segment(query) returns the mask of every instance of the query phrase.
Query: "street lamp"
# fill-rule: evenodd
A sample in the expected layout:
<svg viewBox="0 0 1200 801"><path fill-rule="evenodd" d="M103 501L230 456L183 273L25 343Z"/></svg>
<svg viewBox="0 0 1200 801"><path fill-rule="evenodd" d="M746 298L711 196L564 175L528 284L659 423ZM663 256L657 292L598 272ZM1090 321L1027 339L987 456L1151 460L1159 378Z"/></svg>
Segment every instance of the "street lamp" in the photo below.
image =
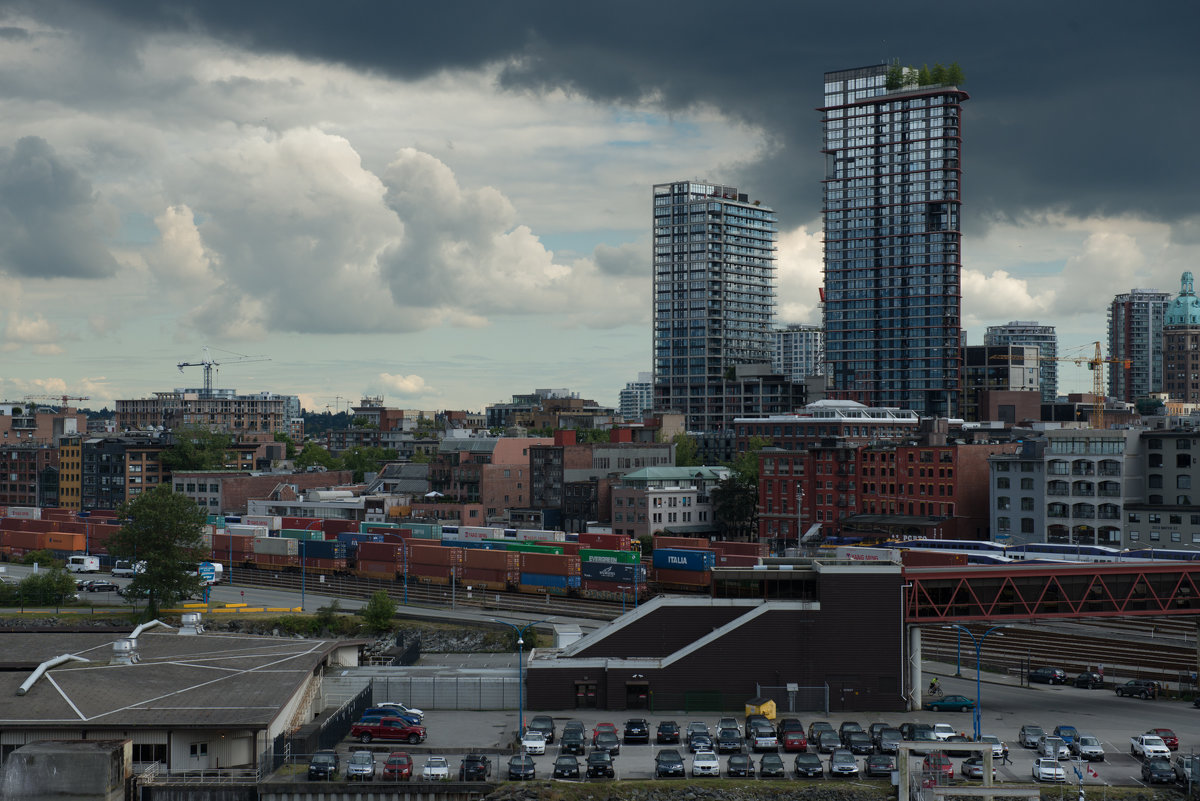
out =
<svg viewBox="0 0 1200 801"><path fill-rule="evenodd" d="M510 627L516 632L517 636L516 646L518 666L518 726L517 735L519 739L523 734L523 663L522 650L524 642L523 637L525 632L537 624L545 622L545 619L532 622L523 627L519 627L515 624L500 619L492 618L493 622L501 623Z"/></svg>
<svg viewBox="0 0 1200 801"><path fill-rule="evenodd" d="M984 640L991 634L1000 629L1008 627L1005 623L988 629L978 638L967 628L959 624L951 624L943 628L954 628L970 637L975 647L976 653L977 681L977 690L973 713L974 739L977 743L981 735L981 651Z"/></svg>
<svg viewBox="0 0 1200 801"><path fill-rule="evenodd" d="M306 567L306 540L300 540L302 574L301 595L301 612L305 612Z"/></svg>

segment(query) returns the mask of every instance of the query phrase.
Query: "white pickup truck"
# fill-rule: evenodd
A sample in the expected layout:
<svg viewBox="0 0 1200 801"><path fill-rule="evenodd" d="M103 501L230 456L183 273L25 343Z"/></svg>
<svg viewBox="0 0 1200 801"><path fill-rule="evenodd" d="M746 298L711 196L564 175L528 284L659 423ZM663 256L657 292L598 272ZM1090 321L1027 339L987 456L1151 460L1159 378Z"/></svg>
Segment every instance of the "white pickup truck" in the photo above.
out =
<svg viewBox="0 0 1200 801"><path fill-rule="evenodd" d="M1131 737L1130 754L1143 760L1155 757L1170 759L1171 753L1162 738L1156 735L1146 734L1142 734Z"/></svg>

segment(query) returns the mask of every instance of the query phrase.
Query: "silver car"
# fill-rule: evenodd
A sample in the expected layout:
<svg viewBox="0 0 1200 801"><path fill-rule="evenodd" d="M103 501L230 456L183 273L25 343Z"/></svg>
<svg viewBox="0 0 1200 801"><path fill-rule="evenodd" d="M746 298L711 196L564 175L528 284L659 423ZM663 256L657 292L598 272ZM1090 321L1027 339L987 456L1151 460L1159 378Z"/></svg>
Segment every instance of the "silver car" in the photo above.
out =
<svg viewBox="0 0 1200 801"><path fill-rule="evenodd" d="M368 751L360 750L352 753L345 767L345 775L348 780L373 780L375 776L375 762L373 754Z"/></svg>
<svg viewBox="0 0 1200 801"><path fill-rule="evenodd" d="M1105 753L1099 739L1093 736L1080 734L1070 745L1071 752L1077 757L1089 761L1105 761Z"/></svg>

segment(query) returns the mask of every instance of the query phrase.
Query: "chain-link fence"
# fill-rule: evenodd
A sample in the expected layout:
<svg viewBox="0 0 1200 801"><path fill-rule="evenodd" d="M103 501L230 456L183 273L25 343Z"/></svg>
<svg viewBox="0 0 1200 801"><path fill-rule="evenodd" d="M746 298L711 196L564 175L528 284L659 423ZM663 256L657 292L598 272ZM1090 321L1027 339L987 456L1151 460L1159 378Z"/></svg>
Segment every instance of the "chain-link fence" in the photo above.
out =
<svg viewBox="0 0 1200 801"><path fill-rule="evenodd" d="M401 703L423 709L456 710L501 710L518 708L519 684L516 676L394 676L349 677L327 676L324 681L324 691L330 704L370 686L374 703Z"/></svg>

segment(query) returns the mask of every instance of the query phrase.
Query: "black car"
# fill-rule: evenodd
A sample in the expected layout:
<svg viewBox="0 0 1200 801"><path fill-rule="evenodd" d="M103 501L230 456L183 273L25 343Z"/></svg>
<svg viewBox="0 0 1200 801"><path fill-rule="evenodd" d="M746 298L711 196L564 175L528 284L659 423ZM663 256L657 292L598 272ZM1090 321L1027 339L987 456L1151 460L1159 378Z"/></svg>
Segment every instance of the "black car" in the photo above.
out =
<svg viewBox="0 0 1200 801"><path fill-rule="evenodd" d="M587 757L586 777L591 778L615 778L615 773L612 757L608 752L600 750L593 750Z"/></svg>
<svg viewBox="0 0 1200 801"><path fill-rule="evenodd" d="M508 762L508 780L531 780L535 778L536 769L534 761L532 757L526 754L512 756Z"/></svg>
<svg viewBox="0 0 1200 801"><path fill-rule="evenodd" d="M716 740L716 751L719 753L739 753L743 750L744 740L739 730L727 728L719 730Z"/></svg>
<svg viewBox="0 0 1200 801"><path fill-rule="evenodd" d="M880 752L886 754L898 754L898 743L904 738L898 728L888 728L883 730L879 733L876 745Z"/></svg>
<svg viewBox="0 0 1200 801"><path fill-rule="evenodd" d="M331 780L339 769L339 757L335 750L327 749L315 752L308 766L308 780Z"/></svg>
<svg viewBox="0 0 1200 801"><path fill-rule="evenodd" d="M695 753L700 750L714 750L714 744L711 736L707 734L697 732L690 735L688 739L688 749L691 753Z"/></svg>
<svg viewBox="0 0 1200 801"><path fill-rule="evenodd" d="M616 734L606 731L602 731L596 735L593 745L593 752L597 751L606 752L611 756L615 756L619 755L621 743Z"/></svg>
<svg viewBox="0 0 1200 801"><path fill-rule="evenodd" d="M727 777L738 777L753 778L755 774L754 764L751 758L744 754L738 753L730 756L727 763L726 774Z"/></svg>
<svg viewBox="0 0 1200 801"><path fill-rule="evenodd" d="M818 753L831 753L835 750L841 747L841 741L836 731L820 731L818 739L816 743Z"/></svg>
<svg viewBox="0 0 1200 801"><path fill-rule="evenodd" d="M87 583L86 588L88 592L116 592L121 588L116 584L110 581L104 580L94 580Z"/></svg>
<svg viewBox="0 0 1200 801"><path fill-rule="evenodd" d="M542 732L545 736L547 744L552 744L555 739L555 725L552 717L545 715L539 715L533 717L526 726L526 730L538 731Z"/></svg>
<svg viewBox="0 0 1200 801"><path fill-rule="evenodd" d="M1064 669L1056 668L1040 667L1030 671L1028 675L1028 681L1031 683L1046 683L1052 685L1067 683L1067 675Z"/></svg>
<svg viewBox="0 0 1200 801"><path fill-rule="evenodd" d="M959 743L972 742L969 738L956 734L946 738L943 742L947 744L944 750L948 756L957 757L970 757L974 752L970 750L955 749L952 744Z"/></svg>
<svg viewBox="0 0 1200 801"><path fill-rule="evenodd" d="M817 754L807 753L800 753L795 756L793 769L796 776L799 777L819 778L824 776L824 767L822 762Z"/></svg>
<svg viewBox="0 0 1200 801"><path fill-rule="evenodd" d="M1095 689L1102 688L1104 684L1103 676L1095 672L1085 671L1076 676L1073 683L1075 687L1090 689Z"/></svg>
<svg viewBox="0 0 1200 801"><path fill-rule="evenodd" d="M1159 757L1149 759L1144 761L1141 768L1141 774L1142 780L1148 783L1173 783L1175 779L1175 771L1168 759Z"/></svg>
<svg viewBox="0 0 1200 801"><path fill-rule="evenodd" d="M668 721L661 721L658 725L656 732L656 743L661 744L680 743L680 728L676 721L670 720Z"/></svg>
<svg viewBox="0 0 1200 801"><path fill-rule="evenodd" d="M849 721L841 723L838 732L840 740L844 747L848 747L848 734L855 732L862 732L863 730L860 724L854 721Z"/></svg>
<svg viewBox="0 0 1200 801"><path fill-rule="evenodd" d="M627 720L625 724L623 737L625 744L638 743L649 743L650 735L649 725L645 719L636 718Z"/></svg>
<svg viewBox="0 0 1200 801"><path fill-rule="evenodd" d="M674 749L663 749L655 757L655 778L677 777L684 777L686 773L684 762L678 751Z"/></svg>
<svg viewBox="0 0 1200 801"><path fill-rule="evenodd" d="M830 722L823 721L816 721L809 724L807 740L812 744L818 741L820 732L825 731L836 731Z"/></svg>
<svg viewBox="0 0 1200 801"><path fill-rule="evenodd" d="M578 760L573 756L564 756L557 757L554 763L553 774L553 778L579 778L580 774L580 769Z"/></svg>
<svg viewBox="0 0 1200 801"><path fill-rule="evenodd" d="M805 728L803 724L799 719L793 718L784 718L779 721L777 729L780 735L790 731L797 731L804 732Z"/></svg>
<svg viewBox="0 0 1200 801"><path fill-rule="evenodd" d="M763 755L760 761L758 773L761 778L769 778L773 777L782 778L786 776L786 771L784 763L782 759L778 754L772 753L768 753Z"/></svg>
<svg viewBox="0 0 1200 801"><path fill-rule="evenodd" d="M584 734L582 730L564 730L561 737L560 748L562 753L572 755L583 755L586 750L586 742Z"/></svg>
<svg viewBox="0 0 1200 801"><path fill-rule="evenodd" d="M904 740L912 740L915 732L919 730L927 730L932 731L933 727L931 724L916 722L905 722L898 727Z"/></svg>
<svg viewBox="0 0 1200 801"><path fill-rule="evenodd" d="M880 722L876 722L869 725L868 732L872 739L872 741L877 747L879 742L879 736L884 729L892 728L890 724Z"/></svg>
<svg viewBox="0 0 1200 801"><path fill-rule="evenodd" d="M489 779L491 774L491 762L488 756L480 754L469 754L460 762L459 781L485 781Z"/></svg>
<svg viewBox="0 0 1200 801"><path fill-rule="evenodd" d="M866 760L865 769L865 773L867 777L879 777L890 778L892 772L897 766L896 757L885 754L876 754L871 756Z"/></svg>
<svg viewBox="0 0 1200 801"><path fill-rule="evenodd" d="M874 746L868 733L864 731L857 732L849 732L846 736L844 743L849 750L856 755L869 755L874 753Z"/></svg>
<svg viewBox="0 0 1200 801"><path fill-rule="evenodd" d="M752 735L752 731L756 724L760 722L770 726L770 721L765 715L759 714L746 715L744 726L744 735L749 739Z"/></svg>
<svg viewBox="0 0 1200 801"><path fill-rule="evenodd" d="M1132 679L1121 685L1115 686L1115 693L1119 696L1139 697L1145 699L1156 697L1158 693L1158 686L1156 682L1150 680Z"/></svg>

